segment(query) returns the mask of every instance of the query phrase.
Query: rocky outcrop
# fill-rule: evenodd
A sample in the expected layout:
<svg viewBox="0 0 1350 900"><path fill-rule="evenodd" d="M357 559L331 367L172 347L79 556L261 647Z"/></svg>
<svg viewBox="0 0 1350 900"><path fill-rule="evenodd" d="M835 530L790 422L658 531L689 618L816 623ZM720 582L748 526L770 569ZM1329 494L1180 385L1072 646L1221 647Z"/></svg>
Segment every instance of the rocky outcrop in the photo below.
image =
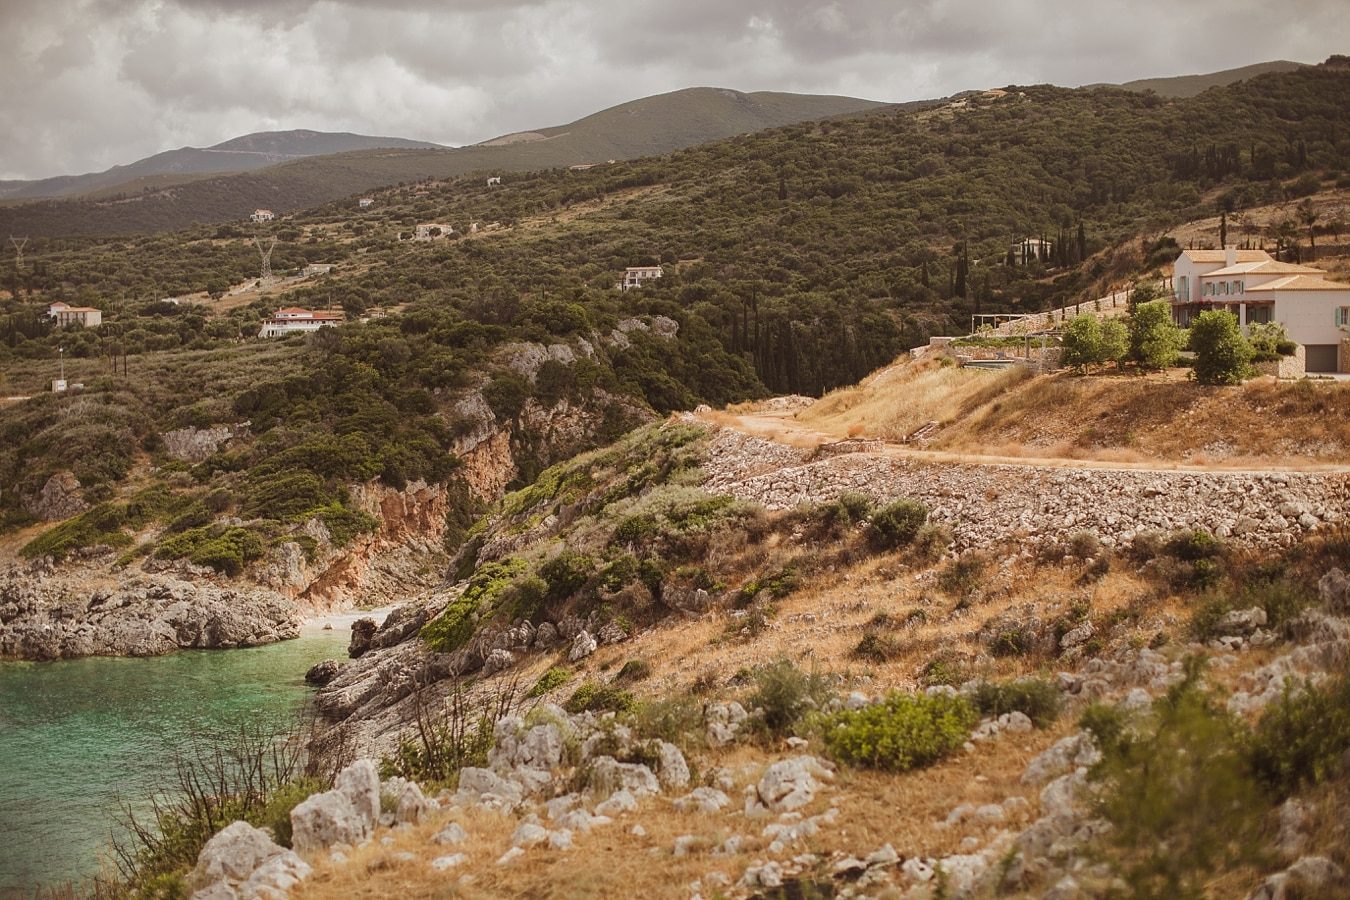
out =
<svg viewBox="0 0 1350 900"><path fill-rule="evenodd" d="M84 501L81 491L81 484L74 474L68 471L62 471L51 475L40 491L23 499L24 509L32 516L43 521L56 521L72 517L86 510L89 505Z"/></svg>
<svg viewBox="0 0 1350 900"><path fill-rule="evenodd" d="M223 424L202 428L188 427L165 432L160 435L166 455L174 459L192 463L203 462L233 441L249 438L249 421L230 425Z"/></svg>
<svg viewBox="0 0 1350 900"><path fill-rule="evenodd" d="M327 528L317 518L304 524L303 532L313 543L314 550L307 554L298 541L285 541L276 546L265 561L255 568L253 576L259 583L298 602L305 609L320 612L348 606L356 598L363 604L377 604L395 601L430 587L438 573L426 563L441 553L450 496L444 486L414 481L400 491L374 481L349 488L351 506L374 517L380 525L373 533L359 535L344 547L333 547Z"/></svg>
<svg viewBox="0 0 1350 900"><path fill-rule="evenodd" d="M183 649L214 649L258 646L298 636L301 615L294 603L274 592L183 581L167 574L138 576L116 585L91 580L89 572L65 570L57 572L39 564L0 573L0 657L42 660L100 655L155 656Z"/></svg>
<svg viewBox="0 0 1350 900"><path fill-rule="evenodd" d="M277 845L266 832L241 821L236 821L220 831L204 846L189 878L194 900L257 900L286 896L289 890L310 874L312 868L294 852Z"/></svg>

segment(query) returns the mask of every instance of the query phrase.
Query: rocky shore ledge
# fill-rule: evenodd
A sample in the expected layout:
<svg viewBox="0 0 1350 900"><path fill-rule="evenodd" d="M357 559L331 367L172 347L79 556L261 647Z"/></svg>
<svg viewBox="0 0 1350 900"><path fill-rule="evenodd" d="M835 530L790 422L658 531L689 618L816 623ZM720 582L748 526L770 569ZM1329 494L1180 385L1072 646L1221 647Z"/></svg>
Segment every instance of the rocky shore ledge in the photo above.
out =
<svg viewBox="0 0 1350 900"><path fill-rule="evenodd" d="M58 570L40 562L0 571L0 659L51 660L99 655L143 657L167 654L182 649L221 649L257 646L297 637L303 616L295 603L278 593L260 588L218 585L204 580L188 580L175 573L138 574L122 579L101 578L79 568Z"/></svg>

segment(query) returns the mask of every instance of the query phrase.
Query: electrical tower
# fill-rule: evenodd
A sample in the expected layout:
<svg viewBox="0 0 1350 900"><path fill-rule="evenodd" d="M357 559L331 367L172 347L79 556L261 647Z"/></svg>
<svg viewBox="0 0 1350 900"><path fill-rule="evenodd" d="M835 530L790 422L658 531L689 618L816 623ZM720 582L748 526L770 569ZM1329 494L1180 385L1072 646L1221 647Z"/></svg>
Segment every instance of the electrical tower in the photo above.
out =
<svg viewBox="0 0 1350 900"><path fill-rule="evenodd" d="M277 243L277 238L271 238L266 248L264 248L260 238L254 237L254 242L260 254L262 262L261 277L261 286L264 286L272 280L271 255Z"/></svg>
<svg viewBox="0 0 1350 900"><path fill-rule="evenodd" d="M15 261L16 271L22 272L24 263L23 248L29 238L25 237L21 238L16 238L11 235L9 239L15 248L16 254Z"/></svg>

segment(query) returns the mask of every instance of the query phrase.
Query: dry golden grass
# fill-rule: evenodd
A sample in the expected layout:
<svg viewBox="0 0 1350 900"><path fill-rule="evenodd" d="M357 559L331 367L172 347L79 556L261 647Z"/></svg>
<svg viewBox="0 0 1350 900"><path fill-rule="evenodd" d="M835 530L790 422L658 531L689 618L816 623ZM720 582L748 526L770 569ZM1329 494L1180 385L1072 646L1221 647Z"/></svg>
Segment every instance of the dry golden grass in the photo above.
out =
<svg viewBox="0 0 1350 900"><path fill-rule="evenodd" d="M1350 383L1281 382L1263 377L1237 387L1215 388L1194 384L1183 369L1148 375L1032 375L1021 369L990 371L943 367L934 360L895 363L853 387L835 391L795 414L757 412L735 408L707 415L711 421L793 446L808 447L853 436L899 441L930 421L942 423L925 444L925 454L945 461L1076 461L1150 468L1185 466L1242 469L1341 467L1350 463Z"/></svg>

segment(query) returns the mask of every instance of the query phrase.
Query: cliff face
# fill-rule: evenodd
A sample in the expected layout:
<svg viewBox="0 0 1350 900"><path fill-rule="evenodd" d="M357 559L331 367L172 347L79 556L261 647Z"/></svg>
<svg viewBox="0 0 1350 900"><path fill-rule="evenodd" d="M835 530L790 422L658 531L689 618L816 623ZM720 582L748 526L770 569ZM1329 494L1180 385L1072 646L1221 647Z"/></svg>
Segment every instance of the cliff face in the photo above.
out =
<svg viewBox="0 0 1350 900"><path fill-rule="evenodd" d="M303 534L313 541L315 549L308 555L298 540L278 544L267 561L255 570L252 577L260 584L292 600L305 613L323 612L355 606L377 605L402 598L438 580L449 498L447 487L418 481L399 491L374 481L349 488L353 507L374 517L380 523L376 532L361 535L344 547L335 548L324 525L316 519L305 524Z"/></svg>

